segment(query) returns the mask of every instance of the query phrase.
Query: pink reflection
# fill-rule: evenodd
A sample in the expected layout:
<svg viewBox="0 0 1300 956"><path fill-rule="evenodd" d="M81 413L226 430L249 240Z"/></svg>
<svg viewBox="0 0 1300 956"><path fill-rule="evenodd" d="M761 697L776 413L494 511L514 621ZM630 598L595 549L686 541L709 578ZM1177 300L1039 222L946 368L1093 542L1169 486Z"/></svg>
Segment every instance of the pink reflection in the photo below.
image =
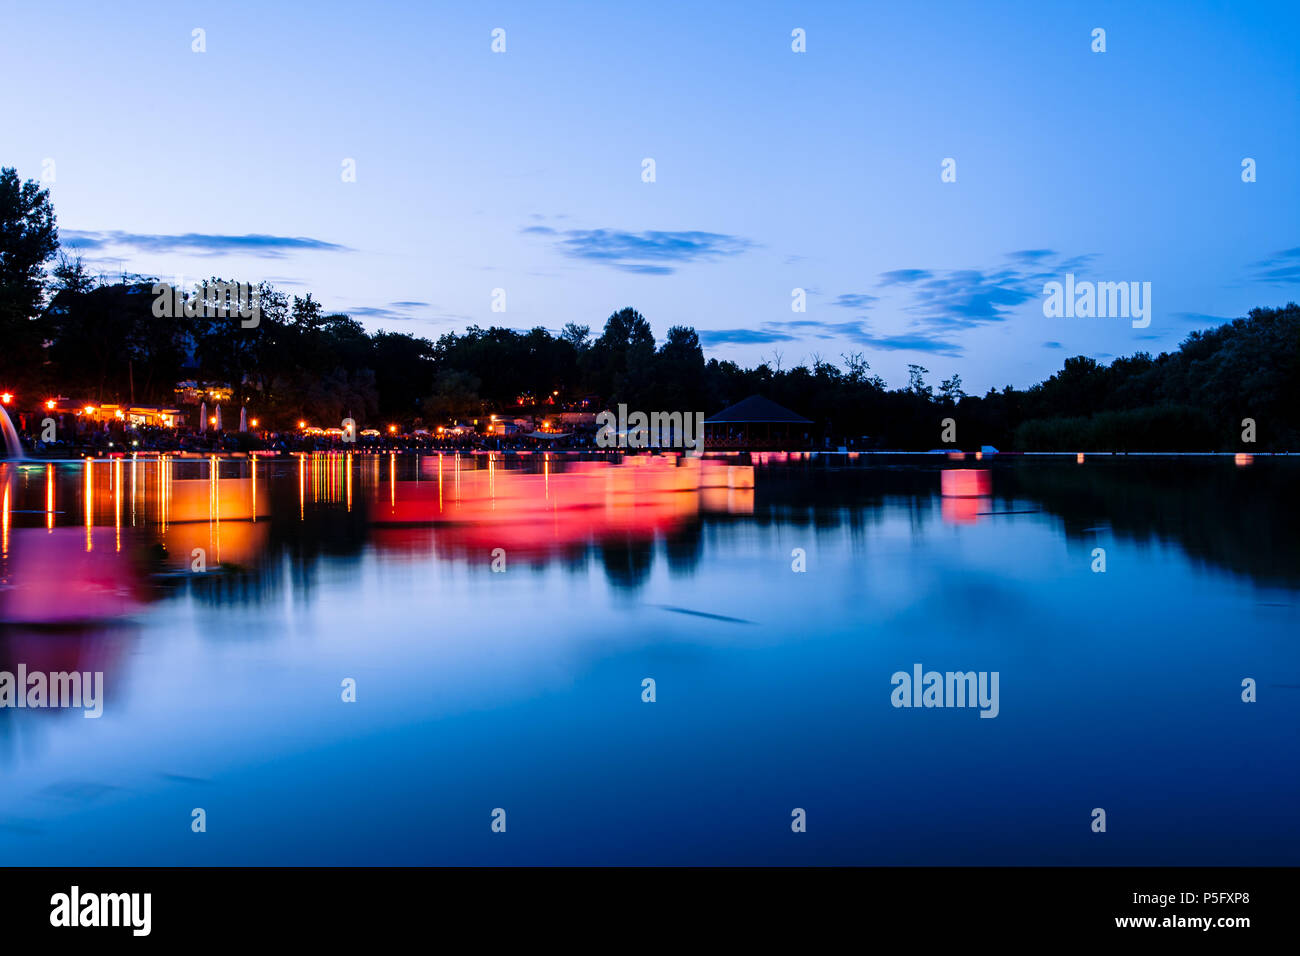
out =
<svg viewBox="0 0 1300 956"><path fill-rule="evenodd" d="M85 530L66 528L42 529L24 528L11 530L8 587L0 591L0 623L63 626L123 617L143 607L138 587L139 576L129 557L115 548L115 529Z"/></svg>
<svg viewBox="0 0 1300 956"><path fill-rule="evenodd" d="M371 500L371 522L378 527L374 539L378 547L412 555L429 546L429 535L410 532L411 528L436 526L436 546L459 551L501 548L529 553L550 553L578 548L591 540L609 537L644 539L675 530L705 512L753 513L754 466L673 456L630 456L619 462L605 460L550 464L539 474L509 470L489 459L485 468L475 468L458 456L448 455L424 460L422 481L399 481Z"/></svg>
<svg viewBox="0 0 1300 956"><path fill-rule="evenodd" d="M964 525L977 523L979 514L991 510L991 499L982 497L946 497L941 499L941 517L947 523Z"/></svg>
<svg viewBox="0 0 1300 956"><path fill-rule="evenodd" d="M987 469L949 469L941 472L941 515L944 522L963 525L976 523L979 513L991 511L991 472Z"/></svg>
<svg viewBox="0 0 1300 956"><path fill-rule="evenodd" d="M977 497L991 495L991 472L987 469L950 469L941 472L941 492L944 497Z"/></svg>
<svg viewBox="0 0 1300 956"><path fill-rule="evenodd" d="M0 669L14 673L18 663L24 664L29 672L53 673L78 671L87 672L104 671L106 678L117 671L132 640L132 630L127 628L79 627L62 628L57 631L8 626L0 637Z"/></svg>

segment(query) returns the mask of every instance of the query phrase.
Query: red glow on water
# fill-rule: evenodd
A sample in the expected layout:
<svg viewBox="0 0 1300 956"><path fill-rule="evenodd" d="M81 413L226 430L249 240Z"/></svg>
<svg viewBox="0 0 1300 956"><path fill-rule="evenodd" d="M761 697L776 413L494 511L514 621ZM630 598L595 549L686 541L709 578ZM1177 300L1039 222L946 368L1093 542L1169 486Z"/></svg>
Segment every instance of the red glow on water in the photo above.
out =
<svg viewBox="0 0 1300 956"><path fill-rule="evenodd" d="M0 592L0 621L21 624L59 625L102 620L131 614L143 605L136 591L139 577L128 556L113 547L114 529L108 528L85 532L72 528L22 528L11 531L10 550L16 559L10 563L9 586ZM88 548L89 537L97 538L98 547Z"/></svg>
<svg viewBox="0 0 1300 956"><path fill-rule="evenodd" d="M941 472L941 492L944 497L977 497L991 495L991 472L987 469L950 469Z"/></svg>
<svg viewBox="0 0 1300 956"><path fill-rule="evenodd" d="M976 523L980 514L991 510L991 499L980 497L946 497L941 499L941 512L942 518L946 523L963 525Z"/></svg>
<svg viewBox="0 0 1300 956"><path fill-rule="evenodd" d="M574 462L537 473L512 470L490 463L488 468L475 468L451 455L424 459L425 476L419 481L398 481L371 503L371 522L394 529L394 533L377 536L376 543L391 545L397 552L417 548L429 535L400 532L401 527L434 526L436 545L458 551L503 548L508 552L540 553L573 548L604 537L644 540L673 531L703 512L753 513L754 467L670 457L632 456L617 464L608 460Z"/></svg>

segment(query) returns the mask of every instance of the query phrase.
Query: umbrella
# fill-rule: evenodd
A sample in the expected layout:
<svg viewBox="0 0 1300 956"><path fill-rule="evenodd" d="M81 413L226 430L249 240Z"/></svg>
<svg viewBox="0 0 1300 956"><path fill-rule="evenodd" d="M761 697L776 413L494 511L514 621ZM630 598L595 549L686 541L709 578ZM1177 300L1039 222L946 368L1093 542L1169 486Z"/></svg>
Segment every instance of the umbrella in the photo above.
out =
<svg viewBox="0 0 1300 956"><path fill-rule="evenodd" d="M206 432L207 428L207 409L206 402L202 402L200 407L199 428L200 432Z"/></svg>

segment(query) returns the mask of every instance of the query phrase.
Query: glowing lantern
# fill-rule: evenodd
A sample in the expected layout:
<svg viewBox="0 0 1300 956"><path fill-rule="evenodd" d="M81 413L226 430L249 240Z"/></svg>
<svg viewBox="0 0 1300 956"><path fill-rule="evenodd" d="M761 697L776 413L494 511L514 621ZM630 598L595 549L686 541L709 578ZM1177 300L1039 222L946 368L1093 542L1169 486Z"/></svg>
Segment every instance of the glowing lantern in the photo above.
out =
<svg viewBox="0 0 1300 956"><path fill-rule="evenodd" d="M258 419L250 419L250 427L257 428L259 423Z"/></svg>
<svg viewBox="0 0 1300 956"><path fill-rule="evenodd" d="M388 430L390 434L397 434L397 426L394 424L389 424ZM442 428L439 428L440 433L441 432Z"/></svg>
<svg viewBox="0 0 1300 956"><path fill-rule="evenodd" d="M983 497L991 494L991 473L986 469L949 469L941 472L941 492L943 497Z"/></svg>
<svg viewBox="0 0 1300 956"><path fill-rule="evenodd" d="M301 420L297 424L298 429L306 429L306 422Z"/></svg>
<svg viewBox="0 0 1300 956"><path fill-rule="evenodd" d="M7 405L12 402L13 396L11 393L6 392L0 395L0 402Z"/></svg>
<svg viewBox="0 0 1300 956"><path fill-rule="evenodd" d="M1085 457L1084 453L1077 453L1076 458L1076 463L1081 464L1085 463Z"/></svg>
<svg viewBox="0 0 1300 956"><path fill-rule="evenodd" d="M56 404L55 400L51 399L46 401L45 406L48 410L53 410Z"/></svg>
<svg viewBox="0 0 1300 956"><path fill-rule="evenodd" d="M1253 455L1245 453L1237 453L1234 457L1234 462L1236 466L1241 467L1249 466L1253 463L1254 459Z"/></svg>

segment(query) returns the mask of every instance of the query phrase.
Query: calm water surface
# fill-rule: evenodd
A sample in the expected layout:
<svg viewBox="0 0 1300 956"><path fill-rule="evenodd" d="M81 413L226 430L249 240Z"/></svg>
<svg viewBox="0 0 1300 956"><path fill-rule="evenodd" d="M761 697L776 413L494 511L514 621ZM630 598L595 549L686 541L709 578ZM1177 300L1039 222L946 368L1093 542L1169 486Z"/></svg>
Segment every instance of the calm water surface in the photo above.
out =
<svg viewBox="0 0 1300 956"><path fill-rule="evenodd" d="M245 462L192 460L1 464L0 671L104 671L104 716L85 720L80 710L0 709L0 862L7 864L1031 864L1299 864L1300 703L1298 463L1283 459L988 459L775 456L684 464L545 456L355 456ZM891 707L891 674L923 668L1000 673L999 716L983 720L976 709ZM944 497L942 471L961 469L948 490L987 490L985 497ZM791 809L807 810L807 833L791 833ZM506 809L507 833L490 832L492 809ZM1094 807L1106 808L1107 833L1090 832ZM207 833L191 832L193 808L207 811ZM1258 703L1241 702L1245 677L1257 681ZM356 680L356 703L341 701L343 679ZM656 681L656 702L642 702L643 678ZM1095 548L1105 549L1106 573L1093 572Z"/></svg>

